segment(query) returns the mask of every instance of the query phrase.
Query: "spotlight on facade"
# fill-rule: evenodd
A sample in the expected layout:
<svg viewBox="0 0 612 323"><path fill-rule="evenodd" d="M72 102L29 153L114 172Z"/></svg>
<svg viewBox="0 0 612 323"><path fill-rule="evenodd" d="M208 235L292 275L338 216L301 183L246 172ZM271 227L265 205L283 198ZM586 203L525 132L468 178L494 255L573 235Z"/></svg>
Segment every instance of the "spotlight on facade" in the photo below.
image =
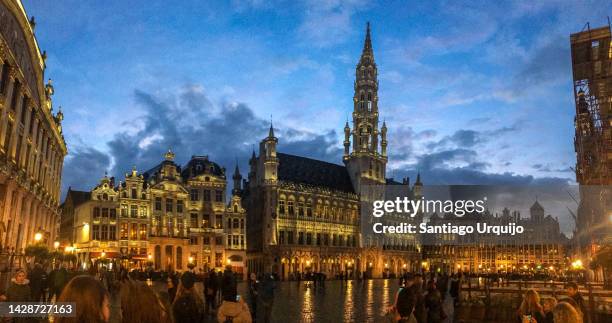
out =
<svg viewBox="0 0 612 323"><path fill-rule="evenodd" d="M34 239L36 242L40 242L42 239L42 233L38 232L36 233L35 234Z"/></svg>
<svg viewBox="0 0 612 323"><path fill-rule="evenodd" d="M369 264L369 267L372 267L373 263L372 265L372 262L369 262L368 266Z"/></svg>
<svg viewBox="0 0 612 323"><path fill-rule="evenodd" d="M60 242L59 241L55 241L54 244L54 248L57 249L59 248L60 244Z"/></svg>
<svg viewBox="0 0 612 323"><path fill-rule="evenodd" d="M403 264L403 268L406 268L407 266L407 264Z"/></svg>
<svg viewBox="0 0 612 323"><path fill-rule="evenodd" d="M148 260L151 260L152 259L152 255L150 254L148 254Z"/></svg>

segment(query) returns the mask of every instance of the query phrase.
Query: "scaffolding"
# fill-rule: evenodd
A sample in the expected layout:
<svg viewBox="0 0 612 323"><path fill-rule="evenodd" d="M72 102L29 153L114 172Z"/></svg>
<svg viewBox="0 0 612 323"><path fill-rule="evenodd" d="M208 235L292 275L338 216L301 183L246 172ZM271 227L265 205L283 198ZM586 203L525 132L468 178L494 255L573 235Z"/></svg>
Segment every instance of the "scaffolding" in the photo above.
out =
<svg viewBox="0 0 612 323"><path fill-rule="evenodd" d="M612 185L612 134L611 130L612 122L612 60L611 30L610 25L594 29L587 23L583 31L570 35L572 59L572 66L574 85L574 95L576 108L575 127L575 150L577 154L576 177L578 183L582 185Z"/></svg>

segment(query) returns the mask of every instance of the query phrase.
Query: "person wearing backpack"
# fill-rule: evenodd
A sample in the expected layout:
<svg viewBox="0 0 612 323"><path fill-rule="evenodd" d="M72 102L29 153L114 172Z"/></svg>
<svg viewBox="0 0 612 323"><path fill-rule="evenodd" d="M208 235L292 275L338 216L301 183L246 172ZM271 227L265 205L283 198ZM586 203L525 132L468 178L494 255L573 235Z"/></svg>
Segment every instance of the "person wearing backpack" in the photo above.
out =
<svg viewBox="0 0 612 323"><path fill-rule="evenodd" d="M217 313L217 321L220 323L252 323L252 318L248 306L240 296L236 295L233 299L231 296L224 296L223 301Z"/></svg>

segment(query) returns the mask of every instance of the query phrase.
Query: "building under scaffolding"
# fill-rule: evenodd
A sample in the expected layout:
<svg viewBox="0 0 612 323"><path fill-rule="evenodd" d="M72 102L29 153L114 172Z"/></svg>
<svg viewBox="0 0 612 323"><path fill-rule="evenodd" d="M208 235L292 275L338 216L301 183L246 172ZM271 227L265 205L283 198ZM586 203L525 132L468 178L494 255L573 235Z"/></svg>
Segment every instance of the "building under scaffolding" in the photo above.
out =
<svg viewBox="0 0 612 323"><path fill-rule="evenodd" d="M612 193L610 189L612 181L612 50L610 25L592 30L588 23L583 30L570 36L575 104L576 108L575 127L575 149L577 156L576 179L580 186L580 203L576 220L576 230L574 238L575 255L580 258L594 270L596 280L602 279L604 274L602 267L597 261L597 256L612 243L610 234L612 227Z"/></svg>

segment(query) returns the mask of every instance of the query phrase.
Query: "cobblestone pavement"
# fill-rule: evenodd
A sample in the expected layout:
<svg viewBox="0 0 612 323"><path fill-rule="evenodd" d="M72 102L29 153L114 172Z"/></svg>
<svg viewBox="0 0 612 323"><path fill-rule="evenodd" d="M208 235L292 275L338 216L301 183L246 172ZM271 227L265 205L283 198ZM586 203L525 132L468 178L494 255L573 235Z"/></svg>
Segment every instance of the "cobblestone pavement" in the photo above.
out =
<svg viewBox="0 0 612 323"><path fill-rule="evenodd" d="M386 309L392 302L398 286L397 280L377 279L376 280L343 282L337 281L327 281L324 288L319 287L315 289L313 285L307 282L279 282L275 297L272 315L272 322L315 322L319 323L358 322L381 322ZM119 322L120 313L120 306L116 297L112 303L112 322ZM239 292L248 303L247 285L241 282L238 287ZM447 295L445 303L445 311L452 318L452 299ZM164 289L164 284L155 284L155 288L159 290ZM202 287L199 282L196 286L200 292ZM216 322L211 316L208 322Z"/></svg>

